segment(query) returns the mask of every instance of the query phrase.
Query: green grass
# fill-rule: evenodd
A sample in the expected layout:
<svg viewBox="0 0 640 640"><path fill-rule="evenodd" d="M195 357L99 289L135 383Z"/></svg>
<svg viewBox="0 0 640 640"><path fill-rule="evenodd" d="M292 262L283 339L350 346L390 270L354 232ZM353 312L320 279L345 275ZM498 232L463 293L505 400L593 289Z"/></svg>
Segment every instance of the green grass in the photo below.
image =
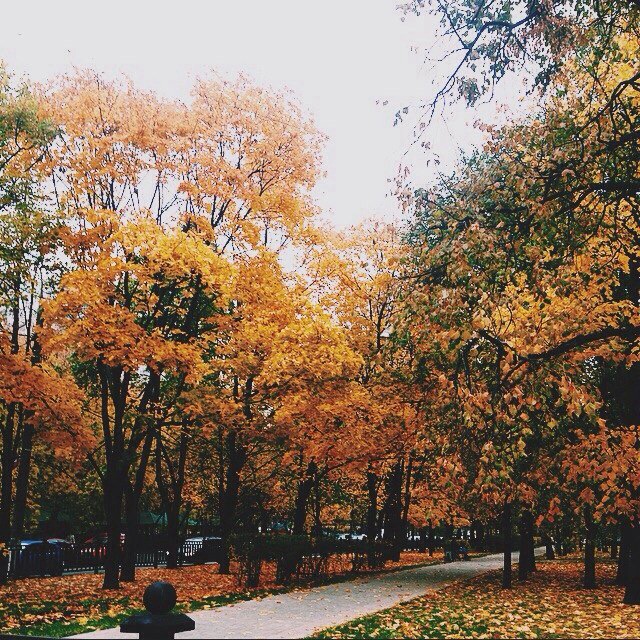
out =
<svg viewBox="0 0 640 640"><path fill-rule="evenodd" d="M128 607L129 597L118 599L86 599L80 603L99 607L104 613L116 603L126 607L120 612L112 615L106 614L87 618L82 616L75 620L60 620L22 625L8 630L13 635L63 637L96 630L112 628L118 626L129 616L143 612L143 609ZM283 592L285 589L272 589L223 594L179 604L175 607L175 611L186 612L213 608ZM60 603L44 601L26 608L20 605L3 608L3 612L13 615L19 614L42 615L58 610Z"/></svg>
<svg viewBox="0 0 640 640"><path fill-rule="evenodd" d="M323 639L339 637L341 635L351 638L399 638L397 628L404 622L412 624L420 628L421 636L427 638L447 638L460 629L464 627L467 634L472 633L482 634L487 633L488 627L480 621L470 627L461 616L452 615L450 610L443 611L437 606L429 610L427 615L416 617L415 612L409 615L404 613L396 607L349 621L348 623L322 630L310 637ZM383 616L393 611L395 620L398 624L389 625Z"/></svg>
<svg viewBox="0 0 640 640"><path fill-rule="evenodd" d="M580 558L539 562L537 571L525 581L515 581L512 590L501 589L500 570L491 571L467 580L455 581L437 593L419 597L317 632L310 637L318 639L404 638L490 637L537 638L588 637L639 637L637 620L622 614L619 607L623 591L611 583L616 567L607 559L598 565L598 590L588 590L581 587L582 565Z"/></svg>

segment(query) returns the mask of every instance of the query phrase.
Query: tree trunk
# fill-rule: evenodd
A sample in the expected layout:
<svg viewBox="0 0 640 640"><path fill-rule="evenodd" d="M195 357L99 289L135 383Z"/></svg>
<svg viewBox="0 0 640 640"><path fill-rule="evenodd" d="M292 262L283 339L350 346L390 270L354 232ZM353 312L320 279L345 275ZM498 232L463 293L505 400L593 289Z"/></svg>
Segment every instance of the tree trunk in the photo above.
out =
<svg viewBox="0 0 640 640"><path fill-rule="evenodd" d="M525 511L521 515L518 530L519 528L519 550L520 548L518 564L518 579L522 581L526 580L530 572L529 565L529 557L527 549L528 541L527 521Z"/></svg>
<svg viewBox="0 0 640 640"><path fill-rule="evenodd" d="M434 553L435 549L435 545L434 528L431 520L430 519L428 530L429 536L428 540L429 540L428 544L429 550L429 556L432 557Z"/></svg>
<svg viewBox="0 0 640 640"><path fill-rule="evenodd" d="M481 521L475 520L472 526L472 548L475 550L482 550L483 547L484 529L483 523Z"/></svg>
<svg viewBox="0 0 640 640"><path fill-rule="evenodd" d="M503 552L503 566L502 587L506 589L510 589L512 585L512 560L511 556L512 550L511 523L511 514L512 506L510 502L505 502L503 507L502 522Z"/></svg>
<svg viewBox="0 0 640 640"><path fill-rule="evenodd" d="M179 548L180 544L179 533L180 526L179 525L179 510L174 507L166 509L167 525L167 549L168 553L167 558L167 568L172 569L177 568L179 557ZM205 545L203 541L203 554Z"/></svg>
<svg viewBox="0 0 640 640"><path fill-rule="evenodd" d="M620 524L620 536L621 534L620 546L618 555L617 570L615 581L615 584L622 586L626 586L629 566L630 544L630 538L631 530L629 522L625 520Z"/></svg>
<svg viewBox="0 0 640 640"><path fill-rule="evenodd" d="M120 546L121 520L121 512L123 493L122 481L111 472L105 476L104 489L104 503L107 539L106 552L104 559L104 570L103 589L119 589L119 570L121 550ZM100 554L102 550L96 547L96 554Z"/></svg>
<svg viewBox="0 0 640 640"><path fill-rule="evenodd" d="M128 486L125 491L125 539L122 554L122 564L120 572L120 581L127 582L134 582L138 541L138 534L139 514L138 510L139 502L134 495L133 487Z"/></svg>
<svg viewBox="0 0 640 640"><path fill-rule="evenodd" d="M556 537L555 543L556 551L557 556L560 557L564 556L564 542L562 536L562 531L560 527L558 527Z"/></svg>
<svg viewBox="0 0 640 640"><path fill-rule="evenodd" d="M592 589L596 587L596 568L595 555L596 527L591 508L587 506L584 511L586 539L584 554L584 587L588 589Z"/></svg>
<svg viewBox="0 0 640 640"><path fill-rule="evenodd" d="M29 421L25 421L22 434L18 471L16 481L16 492L14 504L14 515L12 528L14 538L19 539L24 535L24 529L31 463L34 429L33 424Z"/></svg>
<svg viewBox="0 0 640 640"><path fill-rule="evenodd" d="M8 546L11 535L11 514L13 495L13 483L12 474L14 443L14 424L16 409L16 403L10 403L7 407L6 419L2 429L2 450L0 460L0 545ZM0 584L5 584L8 577L8 556L0 552Z"/></svg>
<svg viewBox="0 0 640 640"><path fill-rule="evenodd" d="M11 402L6 406L6 419L4 424L0 429L1 433L2 449L0 456L0 545L8 546L11 536L11 513L13 505L13 466L15 458L16 420L19 408L17 403ZM11 354L17 354L20 350L19 336L20 326L21 279L19 275L13 283L13 291L14 297L11 312L12 321L11 340ZM8 578L8 556L0 552L0 584L5 584Z"/></svg>
<svg viewBox="0 0 640 640"><path fill-rule="evenodd" d="M407 542L408 526L408 516L410 507L411 495L411 480L413 465L413 458L411 454L409 454L405 476L405 483L401 508L401 513L400 544L399 551L401 552L404 548Z"/></svg>
<svg viewBox="0 0 640 640"><path fill-rule="evenodd" d="M246 453L241 445L237 441L237 434L233 431L228 434L226 445L228 460L225 483L220 496L220 526L222 542L221 556L219 566L219 574L226 574L230 573L230 537L234 530L240 483L240 473L246 461Z"/></svg>
<svg viewBox="0 0 640 640"><path fill-rule="evenodd" d="M525 546L527 558L528 570L530 572L536 572L535 547L534 535L535 533L535 520L533 514L530 510L526 510L525 517L527 529L527 533L525 542Z"/></svg>
<svg viewBox="0 0 640 640"><path fill-rule="evenodd" d="M179 547L180 513L182 509L182 496L184 485L186 464L190 434L189 429L189 422L187 418L183 418L181 425L179 443L177 454L178 458L176 464L164 444L161 425L156 429L155 474L156 483L167 521L167 543L168 547L167 568L177 568L179 561ZM163 460L168 473L164 474ZM203 540L203 555L205 545Z"/></svg>
<svg viewBox="0 0 640 640"><path fill-rule="evenodd" d="M24 421L21 439L18 471L16 479L16 491L12 529L14 538L19 539L24 535L24 531L32 456L33 442L35 430L33 422L33 411L23 411L22 416ZM31 340L27 342L27 352L31 348L31 365L38 365L42 359L41 345L35 330L31 336ZM36 327L41 329L43 322L41 309L36 312ZM26 326L31 326L29 321Z"/></svg>
<svg viewBox="0 0 640 640"><path fill-rule="evenodd" d="M320 476L321 475L316 472L314 482L313 518L312 535L316 537L322 537L321 506Z"/></svg>
<svg viewBox="0 0 640 640"><path fill-rule="evenodd" d="M144 441L133 483L126 481L123 487L125 502L126 532L120 577L120 581L135 582L135 572L139 538L139 508L145 480L154 434L153 430L149 429L144 437Z"/></svg>
<svg viewBox="0 0 640 640"><path fill-rule="evenodd" d="M317 473L317 466L313 460L308 463L303 479L299 480L295 502L292 533L295 535L303 535L305 531L305 526L309 499L314 485L315 477Z"/></svg>
<svg viewBox="0 0 640 640"><path fill-rule="evenodd" d="M375 554L375 544L378 532L377 527L377 507L378 477L370 468L367 472L367 481L366 485L367 489L368 501L366 527L367 542L368 544L367 561L370 568L374 567L376 563Z"/></svg>
<svg viewBox="0 0 640 640"><path fill-rule="evenodd" d="M402 543L401 537L402 525L402 485L403 471L401 463L397 462L387 476L387 496L385 504L385 524L384 539L390 543L390 559L395 562L399 561Z"/></svg>
<svg viewBox="0 0 640 640"><path fill-rule="evenodd" d="M428 544L428 540L427 535L428 534L427 527L421 527L419 531L419 553L426 553Z"/></svg>
<svg viewBox="0 0 640 640"><path fill-rule="evenodd" d="M552 538L549 534L545 532L542 537L545 548L545 557L547 560L551 560L555 559L555 555Z"/></svg>
<svg viewBox="0 0 640 640"><path fill-rule="evenodd" d="M626 604L640 604L640 524L637 520L632 523L629 533L629 555L626 588L623 602Z"/></svg>

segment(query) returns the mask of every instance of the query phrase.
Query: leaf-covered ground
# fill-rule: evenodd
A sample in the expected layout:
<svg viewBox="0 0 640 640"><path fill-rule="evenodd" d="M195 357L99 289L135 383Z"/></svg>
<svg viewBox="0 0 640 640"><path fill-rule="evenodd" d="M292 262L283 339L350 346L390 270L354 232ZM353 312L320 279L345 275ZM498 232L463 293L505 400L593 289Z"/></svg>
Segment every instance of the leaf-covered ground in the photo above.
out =
<svg viewBox="0 0 640 640"><path fill-rule="evenodd" d="M467 637L492 638L640 638L640 609L622 604L623 589L612 584L616 566L602 559L597 568L598 587L594 590L587 590L580 587L582 566L580 558L569 557L554 561L538 562L538 569L527 582L520 583L515 579L512 591L504 590L500 587L500 572L491 572L470 580L454 584L443 590L321 632L315 638L422 638Z"/></svg>
<svg viewBox="0 0 640 640"><path fill-rule="evenodd" d="M261 597L285 589L275 583L275 568L273 564L265 564L258 589L248 591L239 585L235 574L221 576L217 572L217 565L202 565L173 569L138 569L136 583L123 583L119 590L101 590L102 575L88 574L72 574L59 577L31 578L10 581L8 585L0 587L0 631L35 635L64 636L91 630L116 626L127 616L142 609L142 595L145 587L154 580L167 580L176 587L179 609L190 611L224 605L241 600ZM399 563L387 563L385 571L404 567L442 561L442 553L437 553L431 558L425 554L404 552ZM333 562L330 580L345 579L349 569L349 563Z"/></svg>

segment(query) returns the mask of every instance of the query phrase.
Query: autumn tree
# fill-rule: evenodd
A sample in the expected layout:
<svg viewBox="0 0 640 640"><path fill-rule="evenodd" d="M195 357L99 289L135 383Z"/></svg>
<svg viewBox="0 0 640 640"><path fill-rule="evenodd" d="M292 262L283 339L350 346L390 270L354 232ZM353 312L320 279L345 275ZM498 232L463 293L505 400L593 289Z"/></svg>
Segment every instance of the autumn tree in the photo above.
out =
<svg viewBox="0 0 640 640"><path fill-rule="evenodd" d="M573 60L556 79L556 89L538 116L527 121L492 131L485 150L467 159L462 170L435 189L418 194L420 212L414 228L417 246L415 280L420 286L408 317L415 323L414 338L423 342L427 331L438 340L428 351L449 354L448 368L453 393L460 394L470 424L488 431L483 446L487 472L515 479L516 461L531 455L540 436L547 439L558 423L558 406L579 431L582 419L592 425L598 418L599 401L582 383L586 369L601 361L620 363L630 378L619 388L622 395L636 374L635 355L637 348L637 191L635 187L638 160L634 118L628 118L637 108L637 88L631 83L616 89L629 74L631 55L638 40L621 36L615 44L615 55L604 60L588 51ZM637 408L626 400L628 425L636 424ZM503 439L497 450L495 437Z"/></svg>
<svg viewBox="0 0 640 640"><path fill-rule="evenodd" d="M63 425L66 420L76 415L73 403L79 400L74 390L49 364L44 362L40 343L37 336L40 319L40 300L50 294L57 278L56 259L58 220L44 197L43 182L45 174L43 161L46 145L56 136L55 128L40 114L37 101L27 86L14 87L4 69L0 65L0 261L1 265L0 290L0 357L2 364L0 403L1 436L0 525L0 544L7 546L10 537L20 537L24 529L28 489L35 433L46 424L49 428L50 443L55 439L54 426L65 426L70 431L74 425ZM6 565L0 568L0 581L6 580Z"/></svg>
<svg viewBox="0 0 640 640"><path fill-rule="evenodd" d="M534 88L544 91L552 89L565 72L564 65L571 62L574 56L589 51L601 60L615 56L619 45L616 38L623 33L637 39L640 13L637 1L614 0L605 4L589 0L554 2L511 0L505 3L464 0L446 3L436 0L410 0L401 4L403 14L415 16L425 13L436 16L440 24L439 34L446 42L444 60L451 61L446 77L428 103L430 113L449 99L463 98L468 105L474 105L483 97L492 97L501 79L522 76L529 77ZM630 68L609 89L608 98L615 99L618 92L624 91L639 78L637 69Z"/></svg>

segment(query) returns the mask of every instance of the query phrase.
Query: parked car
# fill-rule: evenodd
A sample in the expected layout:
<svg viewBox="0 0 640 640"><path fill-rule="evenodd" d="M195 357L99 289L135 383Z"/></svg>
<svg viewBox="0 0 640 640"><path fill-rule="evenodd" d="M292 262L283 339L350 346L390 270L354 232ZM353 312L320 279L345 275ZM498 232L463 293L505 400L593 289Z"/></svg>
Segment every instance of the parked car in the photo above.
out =
<svg viewBox="0 0 640 640"><path fill-rule="evenodd" d="M62 575L64 568L64 559L65 545L58 543L55 538L53 543L48 540L36 540L32 539L20 541L20 548L15 550L12 555L11 561L14 567L13 575L24 577L38 575L48 575L57 576Z"/></svg>
<svg viewBox="0 0 640 640"><path fill-rule="evenodd" d="M366 534L360 533L347 532L344 532L336 534L336 540L349 540L360 541L367 540Z"/></svg>
<svg viewBox="0 0 640 640"><path fill-rule="evenodd" d="M215 536L194 536L186 539L181 547L182 555L183 560L196 564L202 564L208 562L215 562L219 561L222 548L222 538Z"/></svg>
<svg viewBox="0 0 640 640"><path fill-rule="evenodd" d="M88 538L85 542L83 551L91 557L95 559L103 559L106 555L108 537L106 533L104 533ZM123 547L125 540L125 533L120 533L120 546Z"/></svg>

